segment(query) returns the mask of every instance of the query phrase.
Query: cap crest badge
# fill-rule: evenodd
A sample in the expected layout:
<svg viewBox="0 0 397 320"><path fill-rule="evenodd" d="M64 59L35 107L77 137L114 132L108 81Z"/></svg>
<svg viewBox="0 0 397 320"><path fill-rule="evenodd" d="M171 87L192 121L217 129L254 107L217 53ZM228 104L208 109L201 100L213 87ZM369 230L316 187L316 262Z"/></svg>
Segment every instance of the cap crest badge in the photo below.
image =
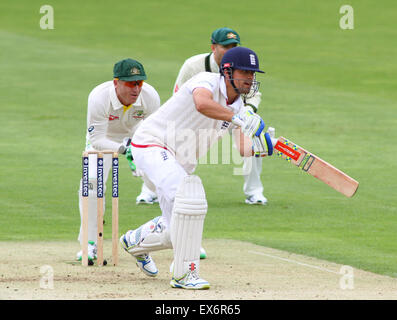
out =
<svg viewBox="0 0 397 320"><path fill-rule="evenodd" d="M130 72L131 72L131 75L139 75L140 74L140 70L138 68L134 67L135 68L132 68Z"/></svg>
<svg viewBox="0 0 397 320"><path fill-rule="evenodd" d="M252 54L248 55L250 56L250 61L251 65L256 65L256 60L254 55Z"/></svg>

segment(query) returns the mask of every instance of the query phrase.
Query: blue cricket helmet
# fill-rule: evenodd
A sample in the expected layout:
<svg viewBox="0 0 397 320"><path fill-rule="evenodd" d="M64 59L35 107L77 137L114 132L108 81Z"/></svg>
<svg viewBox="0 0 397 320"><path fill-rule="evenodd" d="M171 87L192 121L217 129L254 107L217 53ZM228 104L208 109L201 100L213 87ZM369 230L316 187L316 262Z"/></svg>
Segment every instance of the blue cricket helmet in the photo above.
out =
<svg viewBox="0 0 397 320"><path fill-rule="evenodd" d="M233 69L246 70L262 73L265 72L259 69L259 61L257 56L255 52L248 48L239 46L230 49L225 53L221 61L220 72L222 75L224 70L229 68Z"/></svg>

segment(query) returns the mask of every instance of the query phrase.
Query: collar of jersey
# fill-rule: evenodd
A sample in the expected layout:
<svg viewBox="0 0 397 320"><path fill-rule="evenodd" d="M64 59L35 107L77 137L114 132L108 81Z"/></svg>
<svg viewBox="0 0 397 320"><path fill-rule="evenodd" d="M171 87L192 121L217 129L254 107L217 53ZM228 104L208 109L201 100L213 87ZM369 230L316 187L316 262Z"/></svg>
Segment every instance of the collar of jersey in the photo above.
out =
<svg viewBox="0 0 397 320"><path fill-rule="evenodd" d="M223 96L226 100L226 101L228 100L226 87L225 78L222 76L219 77L221 78L220 85L220 91Z"/></svg>
<svg viewBox="0 0 397 320"><path fill-rule="evenodd" d="M235 113L239 112L239 111L243 104L241 97L238 97L232 104L228 104L228 108L229 106L233 111ZM221 93L224 97L227 102L228 100L226 88L225 78L222 76L221 75L220 87L220 91Z"/></svg>
<svg viewBox="0 0 397 320"><path fill-rule="evenodd" d="M211 71L215 73L219 73L219 67L215 60L214 55L215 54L211 53L210 58L210 65Z"/></svg>

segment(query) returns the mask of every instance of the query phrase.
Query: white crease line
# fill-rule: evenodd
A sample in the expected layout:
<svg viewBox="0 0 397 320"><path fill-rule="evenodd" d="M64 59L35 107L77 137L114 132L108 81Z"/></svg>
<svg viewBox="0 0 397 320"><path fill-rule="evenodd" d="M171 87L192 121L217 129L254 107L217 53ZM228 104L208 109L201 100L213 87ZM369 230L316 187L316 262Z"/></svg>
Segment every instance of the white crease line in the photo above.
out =
<svg viewBox="0 0 397 320"><path fill-rule="evenodd" d="M248 252L254 254L259 255L266 256L271 258L280 260L288 262L293 263L307 267L324 271L331 273L340 275L340 273L324 268L308 264L303 263L293 260L276 256L268 254L267 254L260 252L250 251Z"/></svg>

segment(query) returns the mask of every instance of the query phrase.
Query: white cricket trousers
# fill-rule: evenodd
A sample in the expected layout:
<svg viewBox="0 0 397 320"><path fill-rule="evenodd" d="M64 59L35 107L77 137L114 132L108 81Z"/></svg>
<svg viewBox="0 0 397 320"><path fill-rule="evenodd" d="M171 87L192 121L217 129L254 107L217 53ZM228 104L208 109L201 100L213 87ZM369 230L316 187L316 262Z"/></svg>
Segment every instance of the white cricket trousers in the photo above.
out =
<svg viewBox="0 0 397 320"><path fill-rule="evenodd" d="M174 157L169 151L158 146L138 148L140 147L132 147L132 154L137 167L144 172L143 179L148 186L151 182L154 186L158 197L160 207L166 228L170 227L173 205L177 189L182 182L187 173L182 166L178 163Z"/></svg>
<svg viewBox="0 0 397 320"><path fill-rule="evenodd" d="M244 167L243 172L245 172L244 177L244 181L243 190L246 196L247 197L257 195L262 195L264 189L261 180L262 163L263 159L262 157L244 157Z"/></svg>

